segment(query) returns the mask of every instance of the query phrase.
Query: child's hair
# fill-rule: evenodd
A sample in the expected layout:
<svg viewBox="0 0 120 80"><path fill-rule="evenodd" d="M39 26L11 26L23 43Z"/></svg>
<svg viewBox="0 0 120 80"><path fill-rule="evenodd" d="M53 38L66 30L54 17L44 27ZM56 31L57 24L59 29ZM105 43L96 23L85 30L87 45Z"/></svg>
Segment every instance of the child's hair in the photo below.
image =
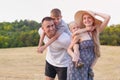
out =
<svg viewBox="0 0 120 80"><path fill-rule="evenodd" d="M55 17L57 17L61 16L61 11L57 8L55 8L51 10L51 15Z"/></svg>
<svg viewBox="0 0 120 80"><path fill-rule="evenodd" d="M69 26L70 32L72 28L75 23L74 21L73 21L69 23Z"/></svg>
<svg viewBox="0 0 120 80"><path fill-rule="evenodd" d="M69 28L71 32L72 27L76 25L79 25L74 21L73 21L69 23Z"/></svg>

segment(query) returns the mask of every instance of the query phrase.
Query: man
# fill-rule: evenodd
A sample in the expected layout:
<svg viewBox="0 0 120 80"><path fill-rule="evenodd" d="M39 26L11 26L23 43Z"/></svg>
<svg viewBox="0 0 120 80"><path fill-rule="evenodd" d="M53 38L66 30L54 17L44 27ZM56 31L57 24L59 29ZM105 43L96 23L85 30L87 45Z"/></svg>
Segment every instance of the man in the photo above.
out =
<svg viewBox="0 0 120 80"><path fill-rule="evenodd" d="M57 73L58 77L58 80L66 80L67 76L67 67L70 60L70 58L67 52L67 49L70 43L70 37L67 33L63 32L59 37L59 38L52 43L52 44L47 47L48 51L47 49L46 62L45 70L46 80L54 80L54 79ZM44 19L43 17L42 24L42 31L39 31L40 36L41 35L43 30L46 35L44 39L44 42L47 43L47 41L53 37L57 32L57 30L54 23L53 19L50 17L45 17Z"/></svg>
<svg viewBox="0 0 120 80"><path fill-rule="evenodd" d="M70 31L68 27L67 23L64 22L62 18L62 14L60 9L56 8L55 8L53 9L52 9L50 13L50 17L53 18L55 26L56 26L57 30L57 34L54 35L56 36L54 36L50 39L49 40L46 44L45 43L43 47L42 45L45 35L45 33L42 34L39 40L38 51L42 53L47 47L51 44L64 32L65 32L69 35L70 35ZM42 47L41 48L41 46L42 46Z"/></svg>

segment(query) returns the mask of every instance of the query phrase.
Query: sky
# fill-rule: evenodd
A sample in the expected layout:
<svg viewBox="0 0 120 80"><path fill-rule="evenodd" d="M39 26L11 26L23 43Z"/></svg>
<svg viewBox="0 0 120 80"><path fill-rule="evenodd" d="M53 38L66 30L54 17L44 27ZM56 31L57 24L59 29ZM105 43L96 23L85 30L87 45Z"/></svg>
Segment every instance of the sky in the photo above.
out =
<svg viewBox="0 0 120 80"><path fill-rule="evenodd" d="M38 22L41 22L42 18L46 16L48 16L50 15L50 11L54 8L59 8L62 12L63 20L68 23L74 20L74 14L79 10L89 10L97 12L105 13L110 15L111 17L111 19L108 25L119 24L120 24L120 2L117 1L119 0L0 0L0 22L14 22L16 20L22 20L26 19L30 20L34 20Z"/></svg>

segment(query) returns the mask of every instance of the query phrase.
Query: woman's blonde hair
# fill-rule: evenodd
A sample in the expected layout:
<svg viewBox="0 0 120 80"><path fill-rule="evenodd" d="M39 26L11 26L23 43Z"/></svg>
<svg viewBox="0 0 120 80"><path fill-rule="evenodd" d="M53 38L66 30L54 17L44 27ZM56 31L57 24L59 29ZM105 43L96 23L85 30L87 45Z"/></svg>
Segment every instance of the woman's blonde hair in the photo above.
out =
<svg viewBox="0 0 120 80"><path fill-rule="evenodd" d="M100 57L100 47L99 34L98 27L100 26L96 27L96 28L93 32L92 30L92 35L94 43L94 49L95 55L96 57Z"/></svg>

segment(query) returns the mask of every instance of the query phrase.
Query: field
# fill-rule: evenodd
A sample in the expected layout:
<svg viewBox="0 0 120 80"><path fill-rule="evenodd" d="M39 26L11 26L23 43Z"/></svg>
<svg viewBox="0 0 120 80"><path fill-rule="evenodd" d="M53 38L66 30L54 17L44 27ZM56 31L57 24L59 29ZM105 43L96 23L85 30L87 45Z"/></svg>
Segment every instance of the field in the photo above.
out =
<svg viewBox="0 0 120 80"><path fill-rule="evenodd" d="M38 47L24 47L22 48L14 48L4 49L0 49L0 80L45 80L44 74L45 54L46 56L45 51L43 54L39 54L36 52L36 48ZM120 47L112 46L101 46L101 54L102 54L97 63L94 69L95 75L95 80L120 80Z"/></svg>

